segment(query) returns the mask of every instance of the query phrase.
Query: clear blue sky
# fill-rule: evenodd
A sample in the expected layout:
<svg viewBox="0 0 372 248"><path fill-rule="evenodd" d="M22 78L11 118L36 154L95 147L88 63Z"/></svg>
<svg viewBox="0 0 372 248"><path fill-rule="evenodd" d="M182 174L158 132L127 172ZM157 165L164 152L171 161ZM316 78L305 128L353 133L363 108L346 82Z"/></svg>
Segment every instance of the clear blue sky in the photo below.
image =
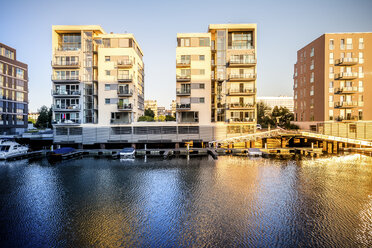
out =
<svg viewBox="0 0 372 248"><path fill-rule="evenodd" d="M329 32L372 32L372 0L311 0L253 1L219 0L207 1L197 0L183 1L179 0L157 1L92 0L88 1L68 0L60 1L12 0L10 1L1 1L0 30L0 42L17 49L17 58L29 65L29 89L30 111L36 111L41 105L51 105L51 29L52 25L85 25L94 24L101 25L106 32L122 33L126 32L134 34L144 52L145 72L145 99L158 99L158 104L168 108L171 100L175 98L175 60L176 34L186 32L206 32L209 23L258 23L258 72L257 87L259 96L293 95L292 86L293 65L296 60L296 51L322 34Z"/></svg>

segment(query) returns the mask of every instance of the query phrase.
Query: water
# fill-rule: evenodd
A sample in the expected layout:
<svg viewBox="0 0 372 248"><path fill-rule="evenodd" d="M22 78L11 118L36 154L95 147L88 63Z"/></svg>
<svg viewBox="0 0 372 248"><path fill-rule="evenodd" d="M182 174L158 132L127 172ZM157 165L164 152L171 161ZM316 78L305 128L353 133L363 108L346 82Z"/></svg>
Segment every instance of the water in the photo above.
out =
<svg viewBox="0 0 372 248"><path fill-rule="evenodd" d="M372 162L353 156L349 157L311 160L298 162L234 157L221 157L216 161L205 159L177 159L171 160L151 159L122 162L113 160L86 158L51 165L46 161L30 162L26 160L0 163L0 217L1 247L215 247L372 247Z"/></svg>

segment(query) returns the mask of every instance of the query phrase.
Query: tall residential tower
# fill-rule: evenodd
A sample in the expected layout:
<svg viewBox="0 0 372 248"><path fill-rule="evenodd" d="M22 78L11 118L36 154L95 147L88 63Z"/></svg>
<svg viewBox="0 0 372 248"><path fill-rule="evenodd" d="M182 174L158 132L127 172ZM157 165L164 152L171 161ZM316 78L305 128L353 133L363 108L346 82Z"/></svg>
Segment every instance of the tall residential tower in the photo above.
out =
<svg viewBox="0 0 372 248"><path fill-rule="evenodd" d="M28 65L16 60L16 51L15 49L0 43L0 92L1 96L0 105L0 134L13 134L22 133L27 128L28 100Z"/></svg>
<svg viewBox="0 0 372 248"><path fill-rule="evenodd" d="M372 80L372 33L326 33L304 47L297 52L297 62L294 67L294 100L295 122L302 128L315 128L318 123L329 122L351 122L368 120L372 120L372 88L371 84Z"/></svg>
<svg viewBox="0 0 372 248"><path fill-rule="evenodd" d="M177 122L182 123L197 123L201 125L207 125L214 123L227 125L227 133L246 133L255 131L256 120L256 24L210 24L207 33L187 33L177 34L176 64L177 68Z"/></svg>
<svg viewBox="0 0 372 248"><path fill-rule="evenodd" d="M52 75L53 87L52 91L53 99L53 119L55 125L70 125L91 124L104 125L127 124L136 121L138 117L142 115L144 110L144 65L142 59L143 54L137 42L132 34L107 34L100 26L92 25L75 25L61 26L52 27L52 65L53 71Z"/></svg>

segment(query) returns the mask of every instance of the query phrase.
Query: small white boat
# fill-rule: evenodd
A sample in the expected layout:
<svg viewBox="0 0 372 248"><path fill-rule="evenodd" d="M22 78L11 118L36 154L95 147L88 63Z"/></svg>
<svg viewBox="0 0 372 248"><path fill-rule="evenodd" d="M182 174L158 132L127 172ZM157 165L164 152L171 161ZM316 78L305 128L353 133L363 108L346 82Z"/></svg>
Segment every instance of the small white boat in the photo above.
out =
<svg viewBox="0 0 372 248"><path fill-rule="evenodd" d="M248 156L262 156L262 151L258 148L249 148L248 151Z"/></svg>
<svg viewBox="0 0 372 248"><path fill-rule="evenodd" d="M134 159L135 157L135 149L133 148L125 148L121 150L119 154L121 159Z"/></svg>
<svg viewBox="0 0 372 248"><path fill-rule="evenodd" d="M16 142L12 141L2 141L0 145L0 159L7 159L12 157L16 157L25 154L27 154L28 150L28 147L26 146L21 145Z"/></svg>

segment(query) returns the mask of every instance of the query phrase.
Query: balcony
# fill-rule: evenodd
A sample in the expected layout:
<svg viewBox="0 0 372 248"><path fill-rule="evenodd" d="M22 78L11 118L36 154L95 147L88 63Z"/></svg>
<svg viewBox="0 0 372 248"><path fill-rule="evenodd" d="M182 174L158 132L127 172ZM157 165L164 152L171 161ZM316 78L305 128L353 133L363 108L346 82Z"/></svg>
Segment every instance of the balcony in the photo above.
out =
<svg viewBox="0 0 372 248"><path fill-rule="evenodd" d="M80 67L80 62L78 61L52 61L51 63L52 67L57 69L64 68L72 68L76 69Z"/></svg>
<svg viewBox="0 0 372 248"><path fill-rule="evenodd" d="M357 101L352 101L348 102L335 102L334 107L337 108L352 108L357 107L359 106Z"/></svg>
<svg viewBox="0 0 372 248"><path fill-rule="evenodd" d="M119 97L129 97L133 95L133 91L131 90L122 90L118 89L117 93Z"/></svg>
<svg viewBox="0 0 372 248"><path fill-rule="evenodd" d="M251 95L256 93L255 89L248 88L246 89L229 89L228 95L232 96L239 95Z"/></svg>
<svg viewBox="0 0 372 248"><path fill-rule="evenodd" d="M191 80L191 76L189 75L177 75L176 78L177 82L189 82Z"/></svg>
<svg viewBox="0 0 372 248"><path fill-rule="evenodd" d="M351 94L358 93L358 87L345 87L341 88L335 88L335 89L334 93L337 94Z"/></svg>
<svg viewBox="0 0 372 248"><path fill-rule="evenodd" d="M81 120L78 119L74 120L68 120L64 119L62 120L54 120L53 119L52 124L57 125L77 125L81 124Z"/></svg>
<svg viewBox="0 0 372 248"><path fill-rule="evenodd" d="M248 67L255 66L256 64L256 59L230 59L229 66L230 67Z"/></svg>
<svg viewBox="0 0 372 248"><path fill-rule="evenodd" d="M335 118L335 121L340 121L338 122L343 121L358 121L358 116L345 116L347 117L343 116L339 116Z"/></svg>
<svg viewBox="0 0 372 248"><path fill-rule="evenodd" d="M179 96L189 96L191 94L191 90L190 88L188 89L177 89L176 91L176 95Z"/></svg>
<svg viewBox="0 0 372 248"><path fill-rule="evenodd" d="M335 74L335 77L333 77L337 80L349 80L358 78L358 73L356 72L345 72L341 73Z"/></svg>
<svg viewBox="0 0 372 248"><path fill-rule="evenodd" d="M52 75L51 78L52 81L55 82L66 82L70 83L71 82L75 82L79 83L81 80L79 75L62 76Z"/></svg>
<svg viewBox="0 0 372 248"><path fill-rule="evenodd" d="M58 52L80 52L81 48L81 43L72 43L65 45L61 45L56 48L55 51Z"/></svg>
<svg viewBox="0 0 372 248"><path fill-rule="evenodd" d="M191 63L191 61L189 60L177 60L176 62L176 66L177 68L181 68L190 67Z"/></svg>
<svg viewBox="0 0 372 248"><path fill-rule="evenodd" d="M52 96L55 97L80 97L81 93L81 91L79 90L73 90L75 91L68 90L64 91L58 90L52 90Z"/></svg>
<svg viewBox="0 0 372 248"><path fill-rule="evenodd" d="M235 123L250 122L255 122L255 119L253 118L231 118L226 121L229 123Z"/></svg>
<svg viewBox="0 0 372 248"><path fill-rule="evenodd" d="M120 82L132 82L132 75L128 75L126 74L120 75L120 73L117 77L117 81Z"/></svg>
<svg viewBox="0 0 372 248"><path fill-rule="evenodd" d="M68 106L64 105L59 105L56 104L52 105L52 107L53 111L57 111L70 112L76 112L80 111L81 107L80 105L72 105Z"/></svg>
<svg viewBox="0 0 372 248"><path fill-rule="evenodd" d="M228 49L235 50L250 50L254 49L254 46L249 44L245 45L236 45L228 46Z"/></svg>
<svg viewBox="0 0 372 248"><path fill-rule="evenodd" d="M191 108L191 103L182 104L178 104L177 102L176 106L176 110L190 110Z"/></svg>
<svg viewBox="0 0 372 248"><path fill-rule="evenodd" d="M230 74L229 76L229 80L232 81L254 81L256 78L256 74L252 73L248 73L246 74Z"/></svg>
<svg viewBox="0 0 372 248"><path fill-rule="evenodd" d="M132 60L128 59L126 60L118 60L117 63L117 67L120 68L130 68L134 65L133 64Z"/></svg>
<svg viewBox="0 0 372 248"><path fill-rule="evenodd" d="M250 109L255 108L255 104L251 104L237 103L232 103L228 104L228 109Z"/></svg>
<svg viewBox="0 0 372 248"><path fill-rule="evenodd" d="M358 58L340 58L342 59L337 59L335 62L336 65L345 66L355 65L358 64Z"/></svg>
<svg viewBox="0 0 372 248"><path fill-rule="evenodd" d="M117 106L117 109L120 111L132 111L132 104L129 103L129 104L120 103L120 101Z"/></svg>

